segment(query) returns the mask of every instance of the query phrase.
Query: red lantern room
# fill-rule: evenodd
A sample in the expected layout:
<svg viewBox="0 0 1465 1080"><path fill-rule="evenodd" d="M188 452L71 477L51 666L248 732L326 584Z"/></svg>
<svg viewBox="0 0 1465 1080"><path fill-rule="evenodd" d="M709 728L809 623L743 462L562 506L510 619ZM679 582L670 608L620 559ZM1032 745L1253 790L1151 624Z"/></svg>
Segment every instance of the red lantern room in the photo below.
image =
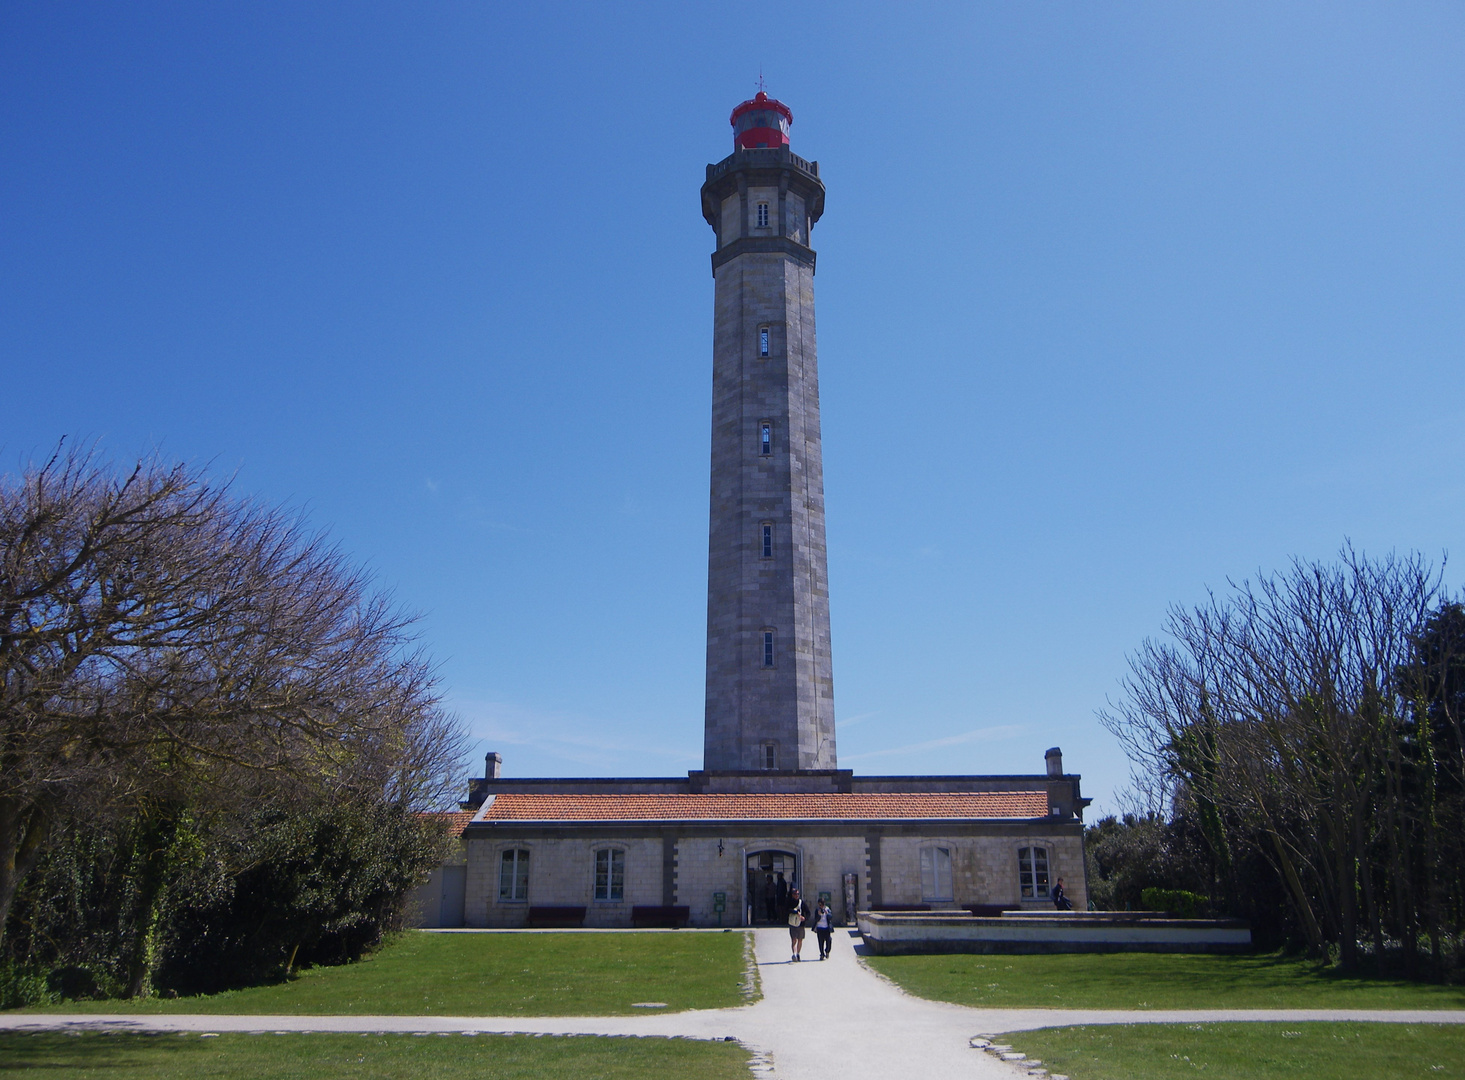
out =
<svg viewBox="0 0 1465 1080"><path fill-rule="evenodd" d="M734 141L735 150L742 149L787 147L789 143L788 131L792 121L792 111L780 101L769 98L766 92L760 90L753 99L743 102L733 110L730 120L735 132Z"/></svg>

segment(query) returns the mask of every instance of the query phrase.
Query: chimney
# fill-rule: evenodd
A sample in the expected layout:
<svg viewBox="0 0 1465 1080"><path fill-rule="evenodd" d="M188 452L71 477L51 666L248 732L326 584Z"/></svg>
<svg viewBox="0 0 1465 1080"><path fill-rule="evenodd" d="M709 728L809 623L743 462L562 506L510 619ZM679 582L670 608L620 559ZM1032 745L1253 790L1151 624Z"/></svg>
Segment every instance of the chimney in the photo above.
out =
<svg viewBox="0 0 1465 1080"><path fill-rule="evenodd" d="M1054 747L1046 751L1045 755L1047 770L1048 778L1058 778L1063 776L1062 752L1060 748Z"/></svg>
<svg viewBox="0 0 1465 1080"><path fill-rule="evenodd" d="M502 758L500 754L496 752L489 752L486 754L485 769L485 778L490 781L498 780L501 774Z"/></svg>

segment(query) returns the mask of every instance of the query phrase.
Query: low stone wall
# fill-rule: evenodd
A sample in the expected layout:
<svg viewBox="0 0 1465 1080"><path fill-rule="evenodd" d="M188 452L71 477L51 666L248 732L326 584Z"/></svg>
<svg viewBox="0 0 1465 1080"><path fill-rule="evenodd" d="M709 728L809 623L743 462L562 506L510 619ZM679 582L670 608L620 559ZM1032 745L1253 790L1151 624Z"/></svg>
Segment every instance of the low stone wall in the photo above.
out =
<svg viewBox="0 0 1465 1080"><path fill-rule="evenodd" d="M958 953L1185 952L1241 952L1251 949L1251 933L1247 923L1232 919L1179 919L1157 912L1054 912L1009 912L1000 917L978 917L956 912L898 913L859 912L857 922L867 948L874 954Z"/></svg>

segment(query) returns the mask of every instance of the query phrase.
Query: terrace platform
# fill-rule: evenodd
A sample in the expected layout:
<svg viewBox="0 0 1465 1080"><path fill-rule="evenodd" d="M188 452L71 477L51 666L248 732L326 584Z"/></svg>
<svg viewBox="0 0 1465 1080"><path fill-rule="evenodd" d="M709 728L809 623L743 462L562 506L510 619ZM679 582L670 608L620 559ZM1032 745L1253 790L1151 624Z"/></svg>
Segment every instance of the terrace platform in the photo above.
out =
<svg viewBox="0 0 1465 1080"><path fill-rule="evenodd" d="M1162 912L1103 912L1017 911L981 918L967 911L897 912L859 912L857 916L857 924L869 952L879 955L931 953L1221 952L1248 952L1252 943L1249 925L1240 919L1175 919Z"/></svg>

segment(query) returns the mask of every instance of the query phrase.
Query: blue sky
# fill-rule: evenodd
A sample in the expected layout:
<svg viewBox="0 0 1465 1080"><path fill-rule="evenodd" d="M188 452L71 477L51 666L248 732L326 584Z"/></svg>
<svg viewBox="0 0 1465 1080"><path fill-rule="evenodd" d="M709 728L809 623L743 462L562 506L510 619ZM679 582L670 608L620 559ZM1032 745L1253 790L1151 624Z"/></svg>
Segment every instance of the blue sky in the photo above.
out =
<svg viewBox="0 0 1465 1080"><path fill-rule="evenodd" d="M729 112L763 74L794 112L793 149L819 161L830 194L815 240L839 763L861 773L1037 771L1055 743L1105 810L1126 783L1127 763L1093 718L1167 608L1292 558L1328 558L1347 537L1366 550L1457 550L1465 522L1465 202L1465 9L1456 4L610 5L6 3L0 19L0 462L8 469L69 436L122 459L153 448L234 476L239 491L303 509L414 611L454 707L510 775L674 774L701 765L713 238L698 209L703 167L730 152Z"/></svg>

